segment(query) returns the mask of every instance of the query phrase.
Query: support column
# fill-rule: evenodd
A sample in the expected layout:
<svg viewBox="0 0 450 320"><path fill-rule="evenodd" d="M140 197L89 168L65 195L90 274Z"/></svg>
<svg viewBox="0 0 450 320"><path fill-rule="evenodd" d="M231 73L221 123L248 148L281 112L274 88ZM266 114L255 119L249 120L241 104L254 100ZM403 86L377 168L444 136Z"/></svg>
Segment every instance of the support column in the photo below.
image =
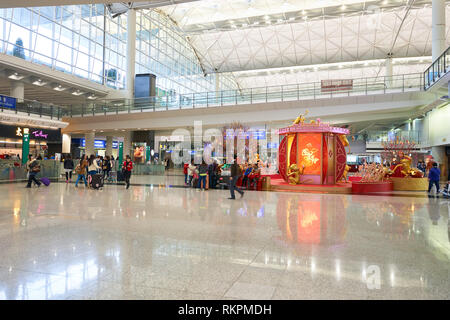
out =
<svg viewBox="0 0 450 320"><path fill-rule="evenodd" d="M432 0L432 61L434 62L442 53L446 49L445 46L445 0Z"/></svg>
<svg viewBox="0 0 450 320"><path fill-rule="evenodd" d="M392 57L388 57L385 61L385 68L386 84L387 88L391 88L392 86L393 67L392 61Z"/></svg>
<svg viewBox="0 0 450 320"><path fill-rule="evenodd" d="M127 98L132 99L134 96L134 89L135 67L136 41L136 11L133 9L129 9L127 16L127 75L126 83L127 93Z"/></svg>
<svg viewBox="0 0 450 320"><path fill-rule="evenodd" d="M95 154L94 146L95 134L94 132L89 132L85 134L85 153L88 157L92 154Z"/></svg>
<svg viewBox="0 0 450 320"><path fill-rule="evenodd" d="M220 104L220 75L219 73L215 73L215 93L216 103Z"/></svg>
<svg viewBox="0 0 450 320"><path fill-rule="evenodd" d="M130 131L128 131L124 133L123 151L124 161L126 156L126 155L130 155L132 158L131 149L131 145L132 141L131 140L131 136L132 132Z"/></svg>
<svg viewBox="0 0 450 320"><path fill-rule="evenodd" d="M69 134L64 133L62 136L62 153L65 154L71 154L71 135Z"/></svg>
<svg viewBox="0 0 450 320"><path fill-rule="evenodd" d="M106 139L106 146L105 155L107 156L111 156L112 154L112 147L113 137L111 136L107 136Z"/></svg>
<svg viewBox="0 0 450 320"><path fill-rule="evenodd" d="M10 96L16 98L17 100L17 102L22 103L24 100L24 83L20 81L10 81L11 85L10 94Z"/></svg>

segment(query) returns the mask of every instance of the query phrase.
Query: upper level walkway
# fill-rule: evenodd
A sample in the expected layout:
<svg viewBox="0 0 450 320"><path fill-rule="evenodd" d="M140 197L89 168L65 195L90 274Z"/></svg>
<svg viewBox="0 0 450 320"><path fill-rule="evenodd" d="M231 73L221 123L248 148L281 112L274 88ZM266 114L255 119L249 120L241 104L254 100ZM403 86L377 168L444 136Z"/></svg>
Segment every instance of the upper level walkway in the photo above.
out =
<svg viewBox="0 0 450 320"><path fill-rule="evenodd" d="M34 101L25 100L15 104L15 108L8 107L0 102L0 113L5 114L17 113L59 120L64 118L96 116L129 113L151 112L205 108L211 108L242 105L258 105L268 103L307 100L322 100L349 97L367 96L425 91L424 75L420 73L411 74L397 75L390 77L373 77L343 80L328 80L320 82L316 82L235 90L227 90L215 92L209 92L134 99L97 100L86 104L74 105L67 107L61 107Z"/></svg>
<svg viewBox="0 0 450 320"><path fill-rule="evenodd" d="M142 112L150 112L176 110L244 105L279 102L305 100L330 99L344 97L376 95L391 93L419 92L424 89L423 75L419 73L411 74L397 75L390 77L373 77L343 80L328 80L320 82L303 83L299 84L261 87L237 90L227 90L216 92L193 93L189 94L135 99L109 100L98 100L92 103L83 105L74 105L63 111L63 117L80 117Z"/></svg>

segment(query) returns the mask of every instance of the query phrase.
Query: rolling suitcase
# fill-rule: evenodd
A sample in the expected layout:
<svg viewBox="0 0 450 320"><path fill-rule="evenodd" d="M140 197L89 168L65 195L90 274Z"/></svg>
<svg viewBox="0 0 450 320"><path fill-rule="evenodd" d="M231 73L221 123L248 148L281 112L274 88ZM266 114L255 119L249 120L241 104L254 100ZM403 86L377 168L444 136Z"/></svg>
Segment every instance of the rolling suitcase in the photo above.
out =
<svg viewBox="0 0 450 320"><path fill-rule="evenodd" d="M94 174L89 176L89 185L94 189L98 189L103 187L103 183L104 183L103 179L103 175L101 174Z"/></svg>
<svg viewBox="0 0 450 320"><path fill-rule="evenodd" d="M50 185L50 181L49 178L43 177L39 180L46 186L49 186Z"/></svg>
<svg viewBox="0 0 450 320"><path fill-rule="evenodd" d="M117 170L117 182L124 181L123 172L119 170L118 172Z"/></svg>

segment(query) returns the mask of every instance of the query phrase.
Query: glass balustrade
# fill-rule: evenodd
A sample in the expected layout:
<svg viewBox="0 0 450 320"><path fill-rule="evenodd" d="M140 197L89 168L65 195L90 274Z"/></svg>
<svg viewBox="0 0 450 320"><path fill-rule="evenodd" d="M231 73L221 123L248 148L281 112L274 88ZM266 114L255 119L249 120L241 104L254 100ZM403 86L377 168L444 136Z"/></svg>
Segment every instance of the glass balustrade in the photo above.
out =
<svg viewBox="0 0 450 320"><path fill-rule="evenodd" d="M450 47L448 47L432 64L424 73L424 90L427 90L447 73L450 71Z"/></svg>
<svg viewBox="0 0 450 320"><path fill-rule="evenodd" d="M72 105L70 112L65 111L64 116L87 116L92 115L129 113L149 111L159 111L213 107L248 104L291 101L311 99L322 99L377 94L395 93L422 90L423 84L423 74L417 73L413 74L398 75L390 77L378 77L354 79L350 80L349 84L343 87L336 86L324 87L321 82L253 88L234 90L225 90L217 92L205 92L145 98L117 100L99 100L88 105Z"/></svg>
<svg viewBox="0 0 450 320"><path fill-rule="evenodd" d="M86 104L76 104L65 107L60 107L35 101L26 100L16 104L15 109L8 108L0 104L0 112L18 112L42 116L54 119L61 119L65 117L79 117L144 112L150 112L172 110L217 107L235 105L251 104L318 99L325 99L376 94L394 93L423 90L424 74L417 73L415 74L396 75L391 77L376 77L347 80L345 85L333 85L333 80L326 86L320 82L273 86L233 90L226 90L215 92L205 92L131 99L121 99L109 100L99 99Z"/></svg>

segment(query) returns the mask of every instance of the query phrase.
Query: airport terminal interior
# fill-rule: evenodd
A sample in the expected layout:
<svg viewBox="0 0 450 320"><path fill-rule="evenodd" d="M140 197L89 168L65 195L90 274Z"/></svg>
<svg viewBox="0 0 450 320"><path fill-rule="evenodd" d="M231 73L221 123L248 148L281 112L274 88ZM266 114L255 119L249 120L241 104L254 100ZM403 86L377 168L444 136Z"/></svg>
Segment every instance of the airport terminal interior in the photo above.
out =
<svg viewBox="0 0 450 320"><path fill-rule="evenodd" d="M450 300L450 0L155 0L131 2L114 2L103 0L33 0L0 1L0 300Z"/></svg>

